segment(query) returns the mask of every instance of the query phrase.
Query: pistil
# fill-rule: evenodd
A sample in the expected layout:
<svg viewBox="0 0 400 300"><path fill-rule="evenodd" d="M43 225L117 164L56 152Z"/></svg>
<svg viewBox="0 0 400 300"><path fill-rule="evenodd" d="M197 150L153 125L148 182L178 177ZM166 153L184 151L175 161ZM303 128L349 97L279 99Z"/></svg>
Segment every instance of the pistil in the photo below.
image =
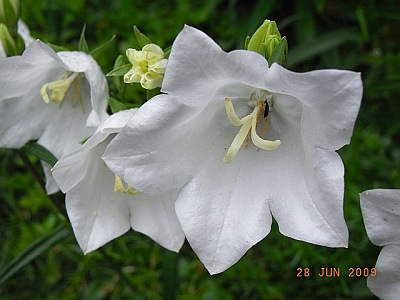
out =
<svg viewBox="0 0 400 300"><path fill-rule="evenodd" d="M231 162L245 141L250 131L251 141L258 147L265 150L274 150L278 148L282 141L278 140L272 141L263 139L258 135L256 129L261 116L266 115L269 119L268 113L264 113L267 108L269 110L271 105L267 102L271 100L272 95L265 91L258 91L252 95L248 105L254 106L253 112L241 119L237 116L230 98L225 98L224 102L227 115L232 124L236 126L242 126L232 142L223 160L226 163Z"/></svg>

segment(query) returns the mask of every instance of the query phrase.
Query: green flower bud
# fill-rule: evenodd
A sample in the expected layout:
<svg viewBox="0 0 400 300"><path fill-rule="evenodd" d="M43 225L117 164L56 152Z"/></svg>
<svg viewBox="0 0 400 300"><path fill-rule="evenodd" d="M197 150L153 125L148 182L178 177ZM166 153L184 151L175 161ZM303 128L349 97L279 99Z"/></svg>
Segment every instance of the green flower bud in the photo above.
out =
<svg viewBox="0 0 400 300"><path fill-rule="evenodd" d="M18 19L19 19L21 14L20 11L20 0L0 0L0 23L6 24L5 25L11 29L11 28L16 30L17 26ZM14 35L13 31L11 34Z"/></svg>
<svg viewBox="0 0 400 300"><path fill-rule="evenodd" d="M259 53L265 57L270 63L276 62L282 65L286 65L287 55L287 41L285 37L282 38L280 33L275 22L269 20L265 20L263 24L258 28L251 38L247 37L245 44L245 49Z"/></svg>
<svg viewBox="0 0 400 300"><path fill-rule="evenodd" d="M1 23L0 26L0 41L3 47L6 56L12 56L19 55L22 51L24 43L21 37L17 36L16 40L12 37L8 28L6 25Z"/></svg>

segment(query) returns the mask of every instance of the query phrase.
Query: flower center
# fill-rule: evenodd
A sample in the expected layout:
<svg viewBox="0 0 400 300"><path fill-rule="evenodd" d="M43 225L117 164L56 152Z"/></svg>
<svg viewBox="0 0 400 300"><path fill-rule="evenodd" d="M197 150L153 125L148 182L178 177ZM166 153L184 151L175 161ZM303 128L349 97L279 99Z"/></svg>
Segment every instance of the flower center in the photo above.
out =
<svg viewBox="0 0 400 300"><path fill-rule="evenodd" d="M76 73L68 74L71 72L66 72L66 73L63 79L44 84L41 89L41 93L43 100L45 103L49 103L50 101L60 104L64 101L66 94L68 91L71 85L74 81L80 74L81 73ZM80 86L78 84L77 89L80 89ZM51 91L50 98L49 95L49 91Z"/></svg>
<svg viewBox="0 0 400 300"><path fill-rule="evenodd" d="M120 177L115 175L115 181L114 188L114 192L118 192L131 195L136 195L139 191L131 187L133 186L127 185L125 188L121 178Z"/></svg>
<svg viewBox="0 0 400 300"><path fill-rule="evenodd" d="M257 133L256 130L262 115L266 120L267 127L269 122L269 112L272 107L272 95L270 92L263 90L258 90L252 94L248 103L249 106L254 107L253 111L249 114L241 119L237 116L230 98L225 98L224 102L227 115L232 124L236 126L242 126L230 146L223 160L226 163L231 162L242 145L248 146L247 145L249 131L253 143L258 147L265 150L276 150L282 142L279 140L271 141L262 139ZM266 128L264 128L261 133L265 132Z"/></svg>

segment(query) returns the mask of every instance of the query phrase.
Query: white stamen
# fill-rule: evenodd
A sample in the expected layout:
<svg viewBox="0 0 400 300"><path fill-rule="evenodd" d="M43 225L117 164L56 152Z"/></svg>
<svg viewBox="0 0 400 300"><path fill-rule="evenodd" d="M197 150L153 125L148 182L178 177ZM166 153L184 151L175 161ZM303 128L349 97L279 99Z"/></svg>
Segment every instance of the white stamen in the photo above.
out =
<svg viewBox="0 0 400 300"><path fill-rule="evenodd" d="M247 116L242 119L239 119L235 111L231 101L229 98L225 98L225 100L224 101L226 110L228 117L233 125L238 126L243 125L246 120L249 119L250 115Z"/></svg>
<svg viewBox="0 0 400 300"><path fill-rule="evenodd" d="M235 137L232 143L223 159L224 162L227 163L231 162L242 145L247 136L250 129L252 125L252 121L251 118L248 118L246 122L244 123ZM250 115L246 117L252 117Z"/></svg>
<svg viewBox="0 0 400 300"><path fill-rule="evenodd" d="M265 150L274 150L278 148L280 146L281 142L280 140L271 141L262 139L257 133L256 131L257 123L257 117L253 117L252 121L251 132L251 138L254 144L258 147ZM260 109L259 105L256 105L256 106L253 112L255 116L258 116Z"/></svg>

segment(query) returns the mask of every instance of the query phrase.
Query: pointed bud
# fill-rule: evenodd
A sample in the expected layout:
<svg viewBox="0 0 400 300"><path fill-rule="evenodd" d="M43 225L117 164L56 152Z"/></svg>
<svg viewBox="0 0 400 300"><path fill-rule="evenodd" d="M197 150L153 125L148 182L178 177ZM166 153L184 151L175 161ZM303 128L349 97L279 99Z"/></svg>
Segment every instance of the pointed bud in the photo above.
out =
<svg viewBox="0 0 400 300"><path fill-rule="evenodd" d="M6 57L19 55L24 51L25 47L25 45L23 40L18 34L14 39L10 32L8 27L4 24L0 23L0 41L2 48L3 46L4 53Z"/></svg>
<svg viewBox="0 0 400 300"><path fill-rule="evenodd" d="M0 23L4 23L9 29L14 28L16 29L18 20L20 17L20 0L0 0Z"/></svg>
<svg viewBox="0 0 400 300"><path fill-rule="evenodd" d="M245 44L245 49L259 53L267 59L270 64L276 62L282 65L286 65L287 55L287 42L286 37L282 38L280 33L275 22L269 20L265 20L263 24L258 28L251 38L247 37Z"/></svg>
<svg viewBox="0 0 400 300"><path fill-rule="evenodd" d="M9 31L6 25L2 23L0 23L0 40L4 50L5 55L7 56L11 56L16 55L16 44Z"/></svg>

